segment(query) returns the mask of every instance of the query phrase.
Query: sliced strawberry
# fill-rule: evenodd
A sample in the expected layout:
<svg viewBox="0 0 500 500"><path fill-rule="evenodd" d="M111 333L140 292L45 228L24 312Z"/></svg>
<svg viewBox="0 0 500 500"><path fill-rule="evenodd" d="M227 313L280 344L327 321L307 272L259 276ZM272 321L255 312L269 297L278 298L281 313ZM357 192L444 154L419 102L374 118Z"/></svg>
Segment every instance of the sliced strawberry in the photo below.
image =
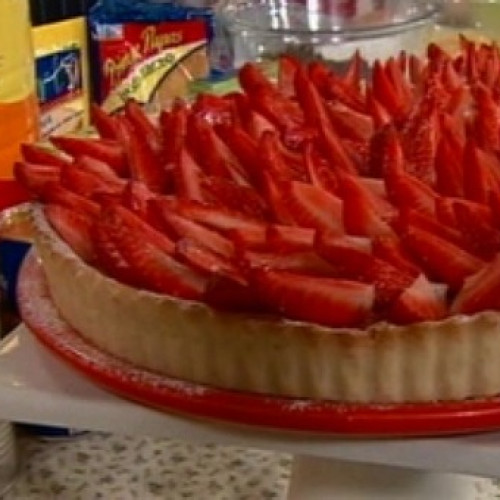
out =
<svg viewBox="0 0 500 500"><path fill-rule="evenodd" d="M414 227L410 227L406 229L403 239L405 245L412 253L426 271L430 277L447 284L454 290L458 290L469 275L473 274L479 270L483 264L482 260L467 252L458 246L428 231Z"/></svg>
<svg viewBox="0 0 500 500"><path fill-rule="evenodd" d="M71 247L74 252L87 262L93 262L95 254L91 236L91 230L93 223L93 218L84 213L78 212L73 209L63 206L49 203L44 206L44 214L51 225L63 240Z"/></svg>
<svg viewBox="0 0 500 500"><path fill-rule="evenodd" d="M234 243L235 253L241 253L248 250L266 250L269 248L267 232L267 228L264 226L256 226L253 228L236 228L228 231L227 236Z"/></svg>
<svg viewBox="0 0 500 500"><path fill-rule="evenodd" d="M261 114L254 110L251 110L249 116L247 125L247 129L250 135L257 141L261 139L262 135L266 132L277 133L277 129L274 124Z"/></svg>
<svg viewBox="0 0 500 500"><path fill-rule="evenodd" d="M234 101L221 96L205 93L200 93L197 96L191 108L192 112L212 125L226 125L230 126L234 124L237 111Z"/></svg>
<svg viewBox="0 0 500 500"><path fill-rule="evenodd" d="M407 115L412 104L413 98L413 94L412 90L407 82L397 59L393 57L391 57L386 61L384 70L396 93L400 102L403 115Z"/></svg>
<svg viewBox="0 0 500 500"><path fill-rule="evenodd" d="M125 259L115 242L114 233L117 229L111 218L105 216L97 219L93 227L91 236L96 256L96 265L109 276L124 284L135 286L141 286L141 280L140 276L136 276L135 271Z"/></svg>
<svg viewBox="0 0 500 500"><path fill-rule="evenodd" d="M341 181L341 196L344 204L343 213L343 224L347 233L352 235L376 237L377 236L391 236L395 234L387 221L391 220L395 214L395 210L390 204L374 195L360 183L353 176L343 175Z"/></svg>
<svg viewBox="0 0 500 500"><path fill-rule="evenodd" d="M389 199L392 203L401 208L408 207L427 214L433 215L435 211L435 203L438 196L436 192L426 184L410 174L403 174L389 174L385 176L386 187Z"/></svg>
<svg viewBox="0 0 500 500"><path fill-rule="evenodd" d="M340 275L346 278L375 285L376 304L379 309L384 309L389 304L405 289L414 281L414 274L405 272L389 263L351 245L346 245L341 241L322 234L316 241L316 249L321 256L340 269Z"/></svg>
<svg viewBox="0 0 500 500"><path fill-rule="evenodd" d="M446 137L442 137L440 141L437 149L435 165L436 179L436 190L441 194L447 196L458 197L463 196L464 188L462 164L462 160L457 158L452 149L452 145Z"/></svg>
<svg viewBox="0 0 500 500"><path fill-rule="evenodd" d="M288 55L280 55L278 62L278 90L286 97L294 97L295 95L294 79L297 71L300 67L300 63L294 56Z"/></svg>
<svg viewBox="0 0 500 500"><path fill-rule="evenodd" d="M228 178L241 185L250 185L245 168L240 163L236 157L218 136L210 125L199 117L193 116L189 123L188 134L188 139L193 145L192 150L195 151L195 157L199 164L203 167L204 171L213 175Z"/></svg>
<svg viewBox="0 0 500 500"><path fill-rule="evenodd" d="M234 247L230 240L217 232L193 221L177 214L162 200L153 200L151 205L158 215L166 231L175 241L185 237L202 244L212 251L227 258L231 258L234 253Z"/></svg>
<svg viewBox="0 0 500 500"><path fill-rule="evenodd" d="M388 175L403 173L406 167L406 161L404 157L400 136L393 125L387 125L376 131L372 137L370 143L370 149L368 163L368 171L371 176L376 177L384 177Z"/></svg>
<svg viewBox="0 0 500 500"><path fill-rule="evenodd" d="M282 224L295 225L295 221L289 208L284 202L282 194L284 181L277 179L271 172L263 171L263 177L264 191L267 203L271 210L274 221Z"/></svg>
<svg viewBox="0 0 500 500"><path fill-rule="evenodd" d="M316 88L310 79L305 69L299 66L295 74L295 81L294 81L297 98L304 113L306 123L313 127L317 127L318 128L326 126L329 122L325 104Z"/></svg>
<svg viewBox="0 0 500 500"><path fill-rule="evenodd" d="M241 87L248 93L252 93L262 88L275 93L277 89L270 81L256 64L252 63L247 63L238 71L238 77Z"/></svg>
<svg viewBox="0 0 500 500"><path fill-rule="evenodd" d="M203 172L201 168L186 148L182 148L178 164L174 168L173 175L174 179L175 191L178 196L186 199L201 202L204 200L204 196L201 183Z"/></svg>
<svg viewBox="0 0 500 500"><path fill-rule="evenodd" d="M73 210L76 212L92 216L99 215L100 209L98 204L61 186L59 183L54 183L50 182L43 185L40 195L42 200L46 203L60 205Z"/></svg>
<svg viewBox="0 0 500 500"><path fill-rule="evenodd" d="M374 97L373 92L370 86L367 86L366 93L366 105L368 114L370 115L373 121L374 129L378 130L392 123L392 117L389 113L379 101Z"/></svg>
<svg viewBox="0 0 500 500"><path fill-rule="evenodd" d="M431 215L414 209L403 208L400 212L398 219L393 224L395 228L401 232L403 232L409 227L415 227L429 232L459 246L464 245L464 240L460 231L456 227L456 218L453 219L454 224L447 224L442 222Z"/></svg>
<svg viewBox="0 0 500 500"><path fill-rule="evenodd" d="M108 219L110 232L117 247L133 271L134 276L139 277L143 287L154 291L188 299L199 299L203 293L206 285L206 279L196 271L176 260L160 241L167 241L166 236L162 235L150 227L146 232L147 225L142 221L122 207L114 206L107 208L102 215Z"/></svg>
<svg viewBox="0 0 500 500"><path fill-rule="evenodd" d="M408 128L404 135L404 139L403 143L406 157L408 161L407 171L423 182L431 186L434 185L436 176L434 168L435 159L439 135L439 126L437 113L433 110L430 112L417 117L414 125Z"/></svg>
<svg viewBox="0 0 500 500"><path fill-rule="evenodd" d="M332 327L353 327L363 325L368 319L370 315L374 297L374 292L372 286L355 282L319 277L304 276L283 271L270 271L260 270L253 273L253 283L258 293L269 307L277 313L298 320L316 323Z"/></svg>
<svg viewBox="0 0 500 500"><path fill-rule="evenodd" d="M116 119L112 116L105 112L100 106L93 102L90 107L91 122L96 129L102 139L118 140L117 126Z"/></svg>
<svg viewBox="0 0 500 500"><path fill-rule="evenodd" d="M258 142L240 126L235 125L228 127L220 127L216 130L227 146L244 168L249 179L253 185L260 186L262 183L261 169L262 167L260 159Z"/></svg>
<svg viewBox="0 0 500 500"><path fill-rule="evenodd" d="M457 295L451 306L450 313L457 314L472 314L487 310L500 310L500 255L497 255L492 261L486 264L475 273L466 279L462 288Z"/></svg>
<svg viewBox="0 0 500 500"><path fill-rule="evenodd" d="M266 240L273 250L280 252L285 252L299 250L309 250L313 248L315 233L314 229L274 224L272 224L267 227Z"/></svg>
<svg viewBox="0 0 500 500"><path fill-rule="evenodd" d="M326 110L331 121L335 129L341 137L356 141L367 142L373 134L374 129L372 118L368 115L359 113L352 110L346 106L339 103L326 105Z"/></svg>
<svg viewBox="0 0 500 500"><path fill-rule="evenodd" d="M19 183L31 193L37 195L41 194L45 185L48 184L58 184L60 181L61 167L46 165L42 165L25 162L15 162L13 170L14 176Z"/></svg>
<svg viewBox="0 0 500 500"><path fill-rule="evenodd" d="M62 186L86 198L92 198L94 194L101 193L120 194L124 187L124 182L118 184L109 182L104 178L94 173L81 169L78 165L68 165L61 170L60 181Z"/></svg>
<svg viewBox="0 0 500 500"><path fill-rule="evenodd" d="M69 159L63 156L56 151L34 144L21 144L21 153L25 162L34 164L58 167L58 168L63 167L71 163Z"/></svg>
<svg viewBox="0 0 500 500"><path fill-rule="evenodd" d="M285 183L282 194L283 198L283 202L298 225L315 229L327 230L339 234L344 234L343 213L343 204L340 198L321 188L313 185L295 181Z"/></svg>
<svg viewBox="0 0 500 500"><path fill-rule="evenodd" d="M492 192L500 192L500 186L498 178L498 173L500 170L500 163L493 155L479 149L473 140L469 140L466 145L464 152L463 174L464 178L464 187L465 197L471 200L487 205L489 201Z"/></svg>
<svg viewBox="0 0 500 500"><path fill-rule="evenodd" d="M235 265L221 255L214 252L200 242L186 237L183 237L176 242L175 254L180 260L185 262L191 267L199 271L203 274L225 276L233 280L242 284L246 284L246 281L241 273Z"/></svg>
<svg viewBox="0 0 500 500"><path fill-rule="evenodd" d="M194 221L223 232L229 231L233 229L245 229L252 230L265 226L261 221L252 218L244 215L238 212L223 208L203 205L195 202L182 200L175 206L178 213L183 216Z"/></svg>
<svg viewBox="0 0 500 500"><path fill-rule="evenodd" d="M56 147L73 157L88 156L97 159L106 163L118 173L118 175L122 175L128 171L127 160L124 149L118 142L105 139L99 139L75 137L63 136L52 136L50 140Z"/></svg>
<svg viewBox="0 0 500 500"><path fill-rule="evenodd" d="M380 102L389 113L394 120L401 120L405 115L405 104L402 99L398 94L393 84L389 78L380 61L376 60L373 65L372 72L372 87L373 95L379 103Z"/></svg>
<svg viewBox="0 0 500 500"><path fill-rule="evenodd" d="M268 214L267 202L260 196L256 190L248 186L242 186L228 179L212 176L206 176L201 181L201 188L204 194L205 200L216 205L220 205L229 209L237 211L254 218L261 219L265 219Z"/></svg>
<svg viewBox="0 0 500 500"><path fill-rule="evenodd" d="M164 147L163 156L167 164L176 164L179 160L181 152L185 145L185 141L187 132L188 110L186 106L179 100L170 112L162 111L159 119L162 136L162 140Z"/></svg>
<svg viewBox="0 0 500 500"><path fill-rule="evenodd" d="M338 270L336 266L330 263L311 250L297 250L288 252L266 251L245 251L240 254L238 260L241 268L246 270L253 269L261 269L286 270L291 272L309 275L324 276L328 276L333 277L338 275Z"/></svg>
<svg viewBox="0 0 500 500"><path fill-rule="evenodd" d="M133 99L129 99L126 103L124 109L125 115L130 122L139 137L139 139L145 141L150 149L157 155L161 153L163 145L162 142L162 134L160 128L152 122L140 104Z"/></svg>
<svg viewBox="0 0 500 500"><path fill-rule="evenodd" d="M475 118L475 132L478 143L483 149L497 151L500 149L500 109L494 100L490 89L479 82L474 89L474 94L476 101L477 110Z"/></svg>
<svg viewBox="0 0 500 500"><path fill-rule="evenodd" d="M339 189L339 183L338 176L325 159L321 157L312 144L308 144L305 148L304 153L304 161L311 183L316 186L324 189L336 195Z"/></svg>
<svg viewBox="0 0 500 500"><path fill-rule="evenodd" d="M433 284L432 285L422 273L418 278L397 297L387 314L388 319L397 324L407 324L425 321L434 321L439 320L445 317L447 313L445 294L439 294Z"/></svg>
<svg viewBox="0 0 500 500"><path fill-rule="evenodd" d="M143 183L152 191L156 193L166 193L171 185L171 179L169 173L165 167L165 165L146 141L133 134L130 138L126 148L130 169L132 179Z"/></svg>
<svg viewBox="0 0 500 500"><path fill-rule="evenodd" d="M397 268L402 270L407 273L417 277L422 271L411 256L405 250L401 244L400 239L389 236L383 236L381 237L377 237L371 240L372 248L372 252L374 256L386 261L390 263Z"/></svg>
<svg viewBox="0 0 500 500"><path fill-rule="evenodd" d="M465 242L465 245L468 250L479 257L489 260L500 251L500 231L491 225L489 218L485 217L482 211L475 210L471 204L456 203L454 207L457 223Z"/></svg>
<svg viewBox="0 0 500 500"><path fill-rule="evenodd" d="M352 56L350 57L346 72L343 76L343 82L347 87L359 90L361 83L362 76L363 70L364 65L366 64L362 57L359 49L356 49Z"/></svg>
<svg viewBox="0 0 500 500"><path fill-rule="evenodd" d="M298 180L295 172L286 161L278 138L275 133L267 132L263 134L259 144L261 164L263 169L271 174L276 179L280 181Z"/></svg>

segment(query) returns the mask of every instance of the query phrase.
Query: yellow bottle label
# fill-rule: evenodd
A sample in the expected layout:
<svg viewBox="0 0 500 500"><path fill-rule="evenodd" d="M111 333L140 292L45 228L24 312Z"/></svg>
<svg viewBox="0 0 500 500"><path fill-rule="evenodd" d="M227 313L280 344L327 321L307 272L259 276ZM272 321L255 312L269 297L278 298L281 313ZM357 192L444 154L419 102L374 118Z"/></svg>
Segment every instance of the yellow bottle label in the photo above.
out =
<svg viewBox="0 0 500 500"><path fill-rule="evenodd" d="M28 3L23 0L0 0L0 178L8 178L12 176L12 170L14 161L19 158L19 147L21 143L36 140L38 127L37 108L34 88L34 69Z"/></svg>

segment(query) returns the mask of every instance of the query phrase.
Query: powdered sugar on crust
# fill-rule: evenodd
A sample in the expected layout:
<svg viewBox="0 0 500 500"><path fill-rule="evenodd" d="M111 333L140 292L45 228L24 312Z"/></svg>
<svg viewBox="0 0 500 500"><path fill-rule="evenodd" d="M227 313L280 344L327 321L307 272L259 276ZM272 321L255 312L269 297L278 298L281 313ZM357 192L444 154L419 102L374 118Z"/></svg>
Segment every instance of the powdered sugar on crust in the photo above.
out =
<svg viewBox="0 0 500 500"><path fill-rule="evenodd" d="M79 358L80 364L86 365L93 371L106 371L111 377L120 379L133 385L154 388L159 391L163 389L180 392L189 396L199 396L205 394L208 388L200 385L169 378L163 375L157 374L135 367L129 363L120 360L102 351L85 340L65 322L52 302L43 274L40 262L33 250L25 260L21 271L18 292L18 296L22 317L44 343L50 345L52 349L67 359Z"/></svg>

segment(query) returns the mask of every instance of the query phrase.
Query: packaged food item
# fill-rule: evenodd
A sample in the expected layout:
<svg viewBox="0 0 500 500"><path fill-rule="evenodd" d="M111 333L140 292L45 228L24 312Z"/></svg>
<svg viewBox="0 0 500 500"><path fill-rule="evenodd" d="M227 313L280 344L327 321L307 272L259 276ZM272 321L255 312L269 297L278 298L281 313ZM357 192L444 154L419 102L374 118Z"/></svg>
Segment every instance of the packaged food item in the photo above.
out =
<svg viewBox="0 0 500 500"><path fill-rule="evenodd" d="M40 110L40 132L42 139L54 134L64 134L78 130L88 125L89 94L87 40L86 31L86 21L82 16L74 18L37 26L33 28L37 88Z"/></svg>
<svg viewBox="0 0 500 500"><path fill-rule="evenodd" d="M13 163L19 156L19 146L22 142L35 140L38 132L37 103L35 88L33 58L28 5L25 0L1 0L0 5L0 179L11 179Z"/></svg>
<svg viewBox="0 0 500 500"><path fill-rule="evenodd" d="M208 76L209 68L207 45L213 31L213 16L209 9L185 7L170 3L156 3L144 1L132 2L121 0L102 0L93 7L90 12L92 74L94 99L99 102L106 111L111 112L119 110L128 99L132 98L154 111L169 104L174 98L186 96L190 82Z"/></svg>

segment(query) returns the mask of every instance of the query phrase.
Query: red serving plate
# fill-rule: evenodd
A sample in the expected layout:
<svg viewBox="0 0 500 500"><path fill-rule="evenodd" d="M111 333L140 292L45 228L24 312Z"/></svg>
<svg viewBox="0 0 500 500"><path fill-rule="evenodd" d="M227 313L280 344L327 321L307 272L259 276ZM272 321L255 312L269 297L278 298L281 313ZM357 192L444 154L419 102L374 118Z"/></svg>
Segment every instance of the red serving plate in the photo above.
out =
<svg viewBox="0 0 500 500"><path fill-rule="evenodd" d="M179 413L189 416L288 431L305 431L313 433L348 436L376 436L380 437L455 434L494 430L500 429L500 397L457 402L435 403L370 405L362 404L344 404L335 402L277 397L219 389L168 377L142 369L103 352L83 338L61 318L51 299L41 266L32 250L24 261L20 274L17 292L21 316L27 325L44 345L80 372L108 390L133 401L169 412Z"/></svg>

